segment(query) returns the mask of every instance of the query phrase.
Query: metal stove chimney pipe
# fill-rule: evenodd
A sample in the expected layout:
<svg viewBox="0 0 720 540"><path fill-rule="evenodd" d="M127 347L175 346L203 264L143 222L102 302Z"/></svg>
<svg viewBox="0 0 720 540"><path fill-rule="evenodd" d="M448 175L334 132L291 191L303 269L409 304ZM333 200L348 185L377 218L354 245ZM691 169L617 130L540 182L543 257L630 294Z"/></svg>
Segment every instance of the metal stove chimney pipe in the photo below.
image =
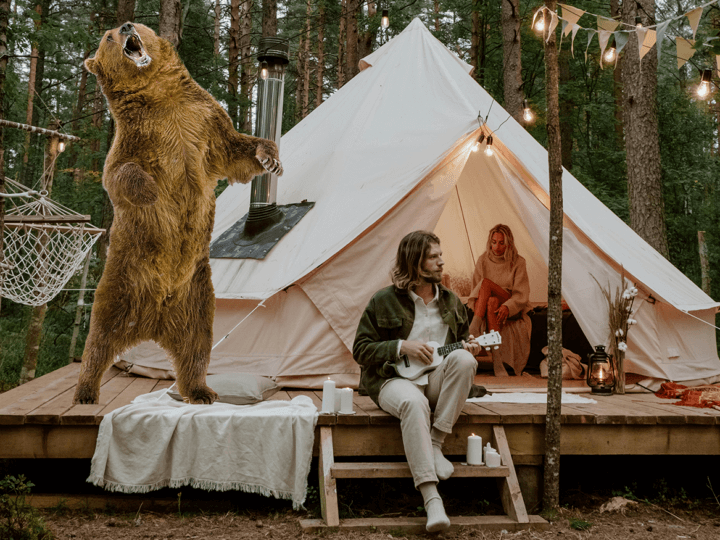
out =
<svg viewBox="0 0 720 540"><path fill-rule="evenodd" d="M260 39L258 57L261 67L261 75L258 80L255 136L272 140L280 147L283 104L285 67L289 62L289 47L287 39L275 37L264 37ZM250 209L245 225L245 235L253 235L282 220L284 215L277 207L277 175L266 172L252 179L251 190Z"/></svg>

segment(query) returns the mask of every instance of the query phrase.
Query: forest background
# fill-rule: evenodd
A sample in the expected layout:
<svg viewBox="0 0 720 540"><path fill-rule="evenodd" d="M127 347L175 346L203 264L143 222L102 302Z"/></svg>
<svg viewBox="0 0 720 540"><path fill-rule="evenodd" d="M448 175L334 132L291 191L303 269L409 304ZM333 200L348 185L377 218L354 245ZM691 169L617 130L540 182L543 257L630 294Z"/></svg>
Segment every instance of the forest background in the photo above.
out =
<svg viewBox="0 0 720 540"><path fill-rule="evenodd" d="M358 72L357 61L403 30L417 16L437 38L462 59L476 67L473 77L502 105L520 120L522 99L527 99L535 118L524 125L538 141L546 146L545 105L545 71L542 37L530 27L534 13L543 4L538 0L402 0L378 2L345 0L0 0L0 30L6 17L6 35L0 31L0 83L3 119L52 128L81 137L57 157L51 198L91 218L95 225L109 230L113 208L101 184L102 167L115 130L96 79L83 69L83 60L93 54L104 32L129 20L146 24L173 41L191 75L227 109L238 130L252 134L254 89L258 71L257 47L260 36L277 35L290 40L290 60L285 79L283 134L290 130ZM627 153L630 138L627 96L631 87L648 83L638 80L637 55L629 43L616 64L602 62L596 37L585 55L586 40L580 32L572 55L567 37L560 43L560 115L563 165L611 210L637 230L641 218L634 214L634 201L651 200L661 226L649 242L698 285L702 283L697 231L705 231L710 272L703 286L717 300L720 293L720 265L720 179L718 79L714 70L714 93L704 101L695 95L701 70L715 65L714 41L720 27L720 9L714 6L706 10L699 27L697 51L689 63L678 69L674 46L665 45L660 61L643 60L643 72L651 85L645 117L656 115L657 122L645 127L641 140L656 140L655 150ZM83 304L79 305L80 272L50 304L36 332L30 331L39 311L4 299L0 308L0 392L17 384L30 365L37 377L60 367L81 355L88 327L94 289L103 271L107 241L106 235L94 246ZM48 138L5 127L0 138L5 176L39 190ZM628 0L625 7L617 0L569 0L568 4L591 13L631 21L640 15L646 25L676 17L706 2L694 0ZM628 168L656 176L657 194L636 179ZM668 34L693 37L686 20L670 25ZM595 29L592 15L585 14L578 24ZM389 10L389 28L381 27L381 13ZM71 348L71 335L77 320L78 340ZM516 44L514 57L508 57L508 42ZM221 181L215 193L219 195L227 184Z"/></svg>

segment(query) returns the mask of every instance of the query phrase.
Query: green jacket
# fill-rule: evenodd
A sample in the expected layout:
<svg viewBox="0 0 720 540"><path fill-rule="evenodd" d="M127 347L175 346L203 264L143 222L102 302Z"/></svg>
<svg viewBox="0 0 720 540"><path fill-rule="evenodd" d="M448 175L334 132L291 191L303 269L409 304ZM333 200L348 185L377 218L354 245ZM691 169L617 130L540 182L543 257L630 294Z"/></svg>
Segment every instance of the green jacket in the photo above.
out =
<svg viewBox="0 0 720 540"><path fill-rule="evenodd" d="M353 347L353 357L361 367L361 385L377 404L381 386L386 380L397 376L393 365L398 359L397 355L398 341L407 339L414 323L415 311L414 303L406 290L397 289L394 285L379 290L369 302L360 320ZM469 325L466 308L452 291L439 284L438 302L442 319L449 327L445 345L469 339Z"/></svg>

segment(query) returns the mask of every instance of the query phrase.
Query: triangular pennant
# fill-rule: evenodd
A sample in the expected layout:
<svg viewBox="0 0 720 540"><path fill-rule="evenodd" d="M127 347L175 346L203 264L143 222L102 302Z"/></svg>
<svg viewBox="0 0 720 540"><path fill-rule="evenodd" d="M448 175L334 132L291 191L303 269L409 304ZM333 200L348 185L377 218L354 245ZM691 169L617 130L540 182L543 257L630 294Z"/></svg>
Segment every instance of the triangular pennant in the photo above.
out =
<svg viewBox="0 0 720 540"><path fill-rule="evenodd" d="M546 42L549 41L550 37L554 33L555 29L558 24L558 16L556 12L551 12L551 17L550 26L548 30L547 39L546 37Z"/></svg>
<svg viewBox="0 0 720 540"><path fill-rule="evenodd" d="M648 29L644 27L641 27L636 29L637 42L638 46L638 53L641 60L644 55L643 52L643 46L646 35Z"/></svg>
<svg viewBox="0 0 720 540"><path fill-rule="evenodd" d="M695 37L699 22L703 12L703 7L699 7L691 11L686 14L693 32L693 40Z"/></svg>
<svg viewBox="0 0 720 540"><path fill-rule="evenodd" d="M659 63L661 58L662 44L666 30L671 20L667 20L657 25L656 36L658 61Z"/></svg>
<svg viewBox="0 0 720 540"><path fill-rule="evenodd" d="M573 26L571 38L571 53L574 59L574 40L576 36L577 33L581 27L577 24L573 25ZM720 58L720 56L717 57Z"/></svg>
<svg viewBox="0 0 720 540"><path fill-rule="evenodd" d="M570 33L570 31L580 18L585 12L585 11L574 7L563 4L559 4L562 8L562 19L568 22L568 24L563 26L563 35L566 36Z"/></svg>
<svg viewBox="0 0 720 540"><path fill-rule="evenodd" d="M642 59L652 48L657 42L656 30L648 29L643 40L640 52L640 59Z"/></svg>
<svg viewBox="0 0 720 540"><path fill-rule="evenodd" d="M691 40L678 36L676 38L677 54L677 65L679 70L694 54L695 52L694 46L695 40Z"/></svg>
<svg viewBox="0 0 720 540"><path fill-rule="evenodd" d="M605 17L597 16L597 26L598 30L603 30L611 33L615 31L620 22Z"/></svg>
<svg viewBox="0 0 720 540"><path fill-rule="evenodd" d="M627 43L629 38L629 33L626 31L615 31L614 34L615 41L616 53L619 56L624 47Z"/></svg>
<svg viewBox="0 0 720 540"><path fill-rule="evenodd" d="M600 48L600 57L602 58L605 52L608 42L610 35L612 35L612 32L605 30L598 30L598 36ZM603 63L601 60L600 65L602 69Z"/></svg>
<svg viewBox="0 0 720 540"><path fill-rule="evenodd" d="M589 48L591 42L594 36L597 32L594 30L590 29L586 29L588 33L588 37L586 49L585 54L585 60L587 63L587 52Z"/></svg>

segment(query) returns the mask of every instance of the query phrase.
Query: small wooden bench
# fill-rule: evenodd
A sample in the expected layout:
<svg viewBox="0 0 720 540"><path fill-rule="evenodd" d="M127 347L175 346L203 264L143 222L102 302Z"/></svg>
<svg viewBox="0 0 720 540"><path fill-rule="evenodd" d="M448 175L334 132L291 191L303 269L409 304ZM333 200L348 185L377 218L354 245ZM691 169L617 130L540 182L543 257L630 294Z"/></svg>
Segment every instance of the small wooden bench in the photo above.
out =
<svg viewBox="0 0 720 540"><path fill-rule="evenodd" d="M397 529L414 533L424 532L426 519L422 517L354 519L340 519L339 514L336 479L353 478L411 478L411 473L407 462L335 462L333 442L333 427L321 425L318 469L322 519L301 520L301 526L306 530L315 530L332 527L347 529L375 528L384 530ZM503 507L507 515L496 516L450 517L451 528L474 526L489 530L495 529L513 531L530 528L545 528L550 525L542 518L534 515L528 515L523 498L503 425L493 425L493 441L501 456L501 467L474 466L461 463L453 463L455 469L452 477L497 478Z"/></svg>

